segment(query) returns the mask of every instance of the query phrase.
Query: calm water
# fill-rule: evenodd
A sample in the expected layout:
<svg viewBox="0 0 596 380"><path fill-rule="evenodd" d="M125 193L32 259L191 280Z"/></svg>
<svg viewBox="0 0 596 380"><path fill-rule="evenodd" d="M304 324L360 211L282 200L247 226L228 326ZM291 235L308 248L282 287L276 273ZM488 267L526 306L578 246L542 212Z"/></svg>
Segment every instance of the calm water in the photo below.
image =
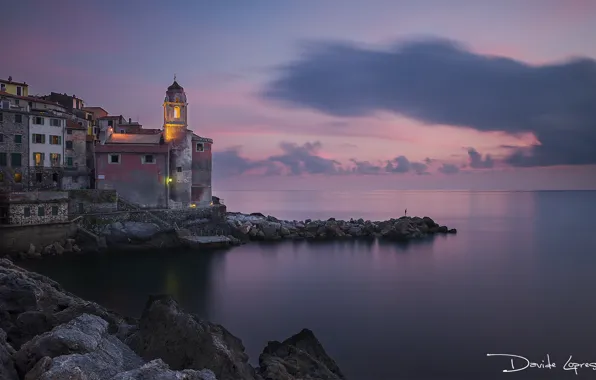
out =
<svg viewBox="0 0 596 380"><path fill-rule="evenodd" d="M287 242L267 245L251 244L214 254L166 252L147 254L79 256L29 262L22 265L53 277L72 292L129 315L139 315L149 293L171 292L186 309L225 326L243 340L254 364L267 340L286 338L306 326L312 329L351 380L446 379L489 379L516 378L549 379L578 378L573 371L562 370L570 354L575 362L596 362L596 307L593 294L596 290L596 192L404 192L382 191L365 193L292 191L288 192L219 192L231 211L260 212L288 219L361 217L375 220L401 216L407 206L408 214L433 217L437 222L459 229L459 234L437 237L433 241L407 245L350 242L315 244ZM530 369L505 375L501 370L511 368L508 358L485 356L489 353L517 354L539 363L549 354L557 369ZM579 369L579 378L596 377L591 369ZM518 360L516 368L526 364Z"/></svg>

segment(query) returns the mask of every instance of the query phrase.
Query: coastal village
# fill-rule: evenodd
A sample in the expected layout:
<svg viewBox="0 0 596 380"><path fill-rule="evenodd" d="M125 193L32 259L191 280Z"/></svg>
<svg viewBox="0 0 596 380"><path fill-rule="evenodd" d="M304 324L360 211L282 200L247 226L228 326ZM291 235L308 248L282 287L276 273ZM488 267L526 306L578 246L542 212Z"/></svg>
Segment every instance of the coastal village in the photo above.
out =
<svg viewBox="0 0 596 380"><path fill-rule="evenodd" d="M9 78L0 80L0 243L0 252L22 258L32 258L81 250L82 245L96 249L113 248L134 249L187 247L192 249L221 247L255 240L314 239L356 237L387 238L393 240L407 240L437 233L455 232L429 218L404 217L381 222L359 220L337 221L332 218L325 221L283 221L257 213L249 215L228 212L222 200L212 194L212 139L193 132L187 124L188 104L184 88L175 80L166 88L163 104L163 125L146 128L138 122L120 115L113 115L99 105L87 105L84 99L73 94L52 92L47 95L33 95L28 83Z"/></svg>

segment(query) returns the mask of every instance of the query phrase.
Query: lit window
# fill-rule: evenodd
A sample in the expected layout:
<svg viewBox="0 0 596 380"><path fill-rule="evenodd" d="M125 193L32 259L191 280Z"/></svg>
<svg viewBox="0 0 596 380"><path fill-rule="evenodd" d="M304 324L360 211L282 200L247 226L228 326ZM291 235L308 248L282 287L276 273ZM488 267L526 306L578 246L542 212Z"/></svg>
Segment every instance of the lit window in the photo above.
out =
<svg viewBox="0 0 596 380"><path fill-rule="evenodd" d="M62 161L61 160L61 154L55 153L50 153L50 157L51 165L54 166L61 166Z"/></svg>
<svg viewBox="0 0 596 380"><path fill-rule="evenodd" d="M179 106L175 106L174 109L174 117L175 119L179 119L180 117L180 108Z"/></svg>
<svg viewBox="0 0 596 380"><path fill-rule="evenodd" d="M50 135L50 144L57 145L61 145L61 143L62 137L60 136L54 135Z"/></svg>
<svg viewBox="0 0 596 380"><path fill-rule="evenodd" d="M22 179L22 174L20 173L15 173L14 176L14 182L17 183L21 183Z"/></svg>
<svg viewBox="0 0 596 380"><path fill-rule="evenodd" d="M43 166L44 160L44 153L36 152L34 153L33 154L33 158L35 166Z"/></svg>

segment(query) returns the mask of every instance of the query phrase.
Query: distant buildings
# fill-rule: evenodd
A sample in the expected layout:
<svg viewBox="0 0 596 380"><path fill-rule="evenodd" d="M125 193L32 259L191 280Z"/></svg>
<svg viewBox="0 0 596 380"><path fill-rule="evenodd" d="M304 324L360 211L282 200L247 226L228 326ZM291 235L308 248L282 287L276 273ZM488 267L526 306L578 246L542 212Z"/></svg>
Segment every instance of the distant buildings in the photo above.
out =
<svg viewBox="0 0 596 380"><path fill-rule="evenodd" d="M15 82L9 76L8 80L0 80L0 193L23 192L41 190L115 189L122 198L146 207L178 208L193 207L210 204L212 199L211 182L212 140L195 134L188 129L187 120L188 105L184 89L175 81L167 90L163 105L164 117L162 128L145 128L138 122L120 115L111 115L102 107L87 107L83 99L64 93L54 93L40 97L29 96L29 86L24 82ZM16 208L9 208L12 220L15 212Z"/></svg>

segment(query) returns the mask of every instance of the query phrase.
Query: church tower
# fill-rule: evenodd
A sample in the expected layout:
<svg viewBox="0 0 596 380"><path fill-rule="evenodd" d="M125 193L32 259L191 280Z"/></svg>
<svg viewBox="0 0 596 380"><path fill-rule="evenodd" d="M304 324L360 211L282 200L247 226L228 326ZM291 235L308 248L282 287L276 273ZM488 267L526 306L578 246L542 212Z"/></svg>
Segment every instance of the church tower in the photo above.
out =
<svg viewBox="0 0 596 380"><path fill-rule="evenodd" d="M169 188L169 206L173 208L178 208L189 207L191 200L192 176L192 132L187 129L187 100L183 87L179 85L174 76L174 82L167 89L163 105L164 111L164 142L170 144L170 161L169 170L170 174L167 185Z"/></svg>

